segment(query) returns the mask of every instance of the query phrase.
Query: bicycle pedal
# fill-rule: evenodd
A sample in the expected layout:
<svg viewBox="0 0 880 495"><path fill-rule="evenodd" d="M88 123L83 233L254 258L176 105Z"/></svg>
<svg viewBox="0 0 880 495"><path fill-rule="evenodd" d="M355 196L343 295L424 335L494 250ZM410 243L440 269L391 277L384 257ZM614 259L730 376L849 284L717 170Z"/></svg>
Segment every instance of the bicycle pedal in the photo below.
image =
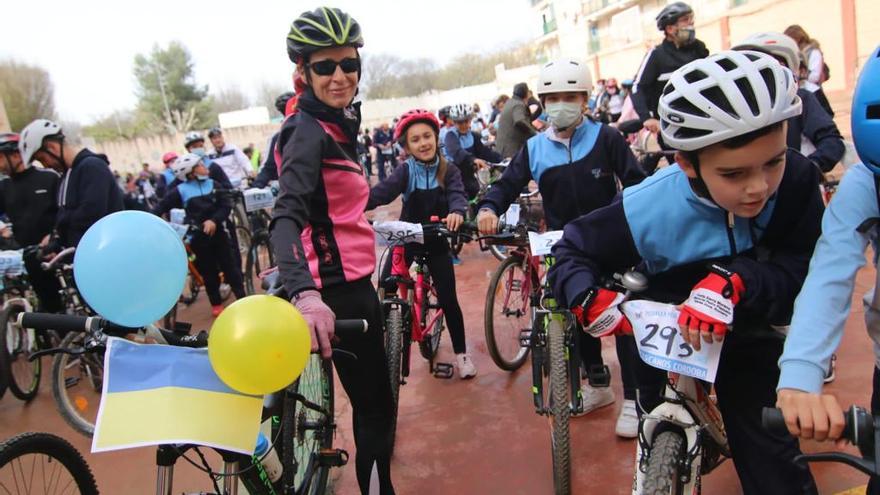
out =
<svg viewBox="0 0 880 495"><path fill-rule="evenodd" d="M526 348L531 347L531 339L532 329L525 329L520 331L519 339L521 347Z"/></svg>
<svg viewBox="0 0 880 495"><path fill-rule="evenodd" d="M454 372L454 368L452 364L448 363L441 363L437 362L439 363L435 363L433 368L432 373L435 378L448 379L452 379Z"/></svg>
<svg viewBox="0 0 880 495"><path fill-rule="evenodd" d="M344 466L347 464L349 456L348 452L342 449L330 449L326 450L321 450L318 455L318 462L321 466L334 467L339 467Z"/></svg>

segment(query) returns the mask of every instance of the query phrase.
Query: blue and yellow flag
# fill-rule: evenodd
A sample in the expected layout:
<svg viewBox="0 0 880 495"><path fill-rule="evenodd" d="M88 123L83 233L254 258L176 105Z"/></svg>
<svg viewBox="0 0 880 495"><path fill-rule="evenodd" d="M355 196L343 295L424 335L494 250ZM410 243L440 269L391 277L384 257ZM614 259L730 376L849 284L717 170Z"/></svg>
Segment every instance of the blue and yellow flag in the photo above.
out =
<svg viewBox="0 0 880 495"><path fill-rule="evenodd" d="M99 452L151 445L186 443L202 445L248 454L253 453L261 420L262 397L242 394L226 386L212 369L206 349L196 349L163 345L141 345L123 339L111 338L108 343L105 359L103 390L91 452Z"/></svg>

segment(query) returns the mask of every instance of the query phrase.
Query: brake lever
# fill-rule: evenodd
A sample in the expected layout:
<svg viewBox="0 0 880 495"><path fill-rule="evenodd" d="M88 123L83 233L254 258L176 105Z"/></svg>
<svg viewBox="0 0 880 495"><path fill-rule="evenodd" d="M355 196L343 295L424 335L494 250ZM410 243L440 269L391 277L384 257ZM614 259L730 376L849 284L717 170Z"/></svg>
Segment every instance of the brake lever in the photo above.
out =
<svg viewBox="0 0 880 495"><path fill-rule="evenodd" d="M86 349L81 347L71 349L58 347L54 348L46 349L34 352L29 355L28 360L30 362L47 355L52 355L62 353L68 354L74 356L78 356L86 353Z"/></svg>
<svg viewBox="0 0 880 495"><path fill-rule="evenodd" d="M872 460L857 457L850 454L835 452L824 452L826 453L802 454L795 457L794 461L799 463L816 462L836 462L846 464L860 471L869 476L874 477L878 476L876 463Z"/></svg>

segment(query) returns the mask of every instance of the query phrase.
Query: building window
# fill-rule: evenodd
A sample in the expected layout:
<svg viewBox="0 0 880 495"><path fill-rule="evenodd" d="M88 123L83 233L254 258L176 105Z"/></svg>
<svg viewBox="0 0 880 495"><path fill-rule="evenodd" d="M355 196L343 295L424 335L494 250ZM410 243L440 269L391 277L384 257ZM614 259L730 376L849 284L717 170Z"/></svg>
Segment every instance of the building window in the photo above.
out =
<svg viewBox="0 0 880 495"><path fill-rule="evenodd" d="M552 4L545 8L542 12L543 33L546 35L556 30L557 26L554 9Z"/></svg>
<svg viewBox="0 0 880 495"><path fill-rule="evenodd" d="M598 53L600 50L600 42L598 25L594 23L595 24L590 24L589 31L589 53L592 54Z"/></svg>

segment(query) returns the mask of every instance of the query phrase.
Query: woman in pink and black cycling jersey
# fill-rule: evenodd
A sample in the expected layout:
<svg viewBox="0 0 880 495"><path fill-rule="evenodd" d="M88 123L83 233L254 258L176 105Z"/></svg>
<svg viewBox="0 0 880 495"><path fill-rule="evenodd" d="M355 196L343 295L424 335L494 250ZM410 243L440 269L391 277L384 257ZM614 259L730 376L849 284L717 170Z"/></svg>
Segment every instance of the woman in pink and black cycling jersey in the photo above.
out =
<svg viewBox="0 0 880 495"><path fill-rule="evenodd" d="M295 110L288 116L280 130L275 151L279 170L280 191L271 227L271 239L284 287L307 322L313 337L313 350L319 347L323 357L330 358L335 319L367 319L370 328L363 336L348 337L337 346L356 355L357 359L344 356L333 358L339 378L352 403L357 479L362 493L368 494L371 474L375 465L382 495L394 494L390 474L390 433L392 402L382 338L383 325L379 301L370 279L375 267L374 234L363 213L369 196L369 188L357 158L356 139L360 122L359 104L352 104L362 71L358 50L363 44L360 27L355 20L337 8L321 7L300 15L292 24L287 40L288 54L296 66L298 100Z"/></svg>

